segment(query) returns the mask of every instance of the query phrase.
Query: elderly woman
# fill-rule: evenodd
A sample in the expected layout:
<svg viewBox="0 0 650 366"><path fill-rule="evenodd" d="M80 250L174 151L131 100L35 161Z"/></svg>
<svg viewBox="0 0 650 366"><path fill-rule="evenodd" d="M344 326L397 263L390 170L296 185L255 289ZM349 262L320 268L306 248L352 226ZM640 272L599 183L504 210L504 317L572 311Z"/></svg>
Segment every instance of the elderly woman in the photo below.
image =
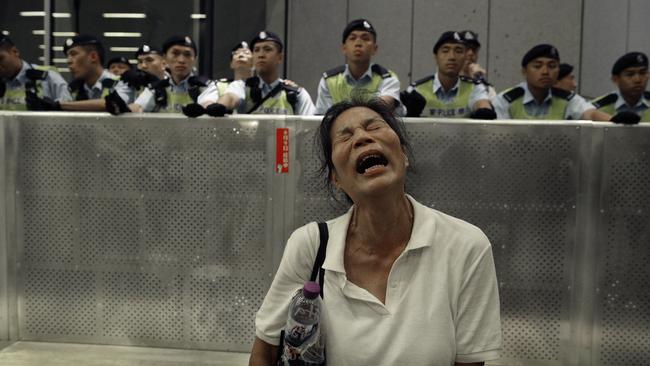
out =
<svg viewBox="0 0 650 366"><path fill-rule="evenodd" d="M481 230L471 224L424 206L405 193L405 177L409 164L408 143L401 123L386 105L376 99L368 102L342 102L331 107L324 116L319 132L324 172L328 181L348 196L353 204L346 214L327 222L329 237L324 264L324 290L322 327L326 335L326 356L328 365L481 365L486 361L499 358L502 345L497 282L490 243ZM275 365L280 333L286 321L291 295L309 279L319 243L319 230L314 222L296 230L288 240L280 266L256 318L256 339L252 351L250 365Z"/></svg>

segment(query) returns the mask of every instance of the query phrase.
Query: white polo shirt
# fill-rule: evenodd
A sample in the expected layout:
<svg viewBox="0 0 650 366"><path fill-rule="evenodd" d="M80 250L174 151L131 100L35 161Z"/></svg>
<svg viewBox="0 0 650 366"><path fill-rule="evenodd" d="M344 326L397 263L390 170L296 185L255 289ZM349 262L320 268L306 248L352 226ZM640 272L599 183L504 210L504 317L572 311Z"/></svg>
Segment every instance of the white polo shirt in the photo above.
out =
<svg viewBox="0 0 650 366"><path fill-rule="evenodd" d="M327 363L331 365L452 365L456 362L467 363L499 359L502 346L501 327L497 281L490 243L481 230L468 223L422 205L408 195L414 209L414 224L410 239L404 251L394 263L389 276L385 305L364 289L347 280L343 263L347 231L352 209L342 216L327 222L330 235L324 264L325 278L322 323L326 338ZM319 235L316 223L310 223L296 230L288 240L279 269L256 317L256 336L270 344L279 345L279 335L286 322L290 298L309 278L319 243Z"/></svg>

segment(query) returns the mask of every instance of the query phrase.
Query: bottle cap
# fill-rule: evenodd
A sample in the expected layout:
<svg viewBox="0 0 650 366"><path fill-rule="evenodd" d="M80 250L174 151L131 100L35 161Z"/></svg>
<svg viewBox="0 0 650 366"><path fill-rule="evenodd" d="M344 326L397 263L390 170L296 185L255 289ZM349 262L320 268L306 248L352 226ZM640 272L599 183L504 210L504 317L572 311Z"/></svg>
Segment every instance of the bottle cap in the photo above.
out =
<svg viewBox="0 0 650 366"><path fill-rule="evenodd" d="M303 293L306 298L312 299L316 297L320 294L320 285L317 283L313 281L309 281L307 282L306 282L303 288Z"/></svg>

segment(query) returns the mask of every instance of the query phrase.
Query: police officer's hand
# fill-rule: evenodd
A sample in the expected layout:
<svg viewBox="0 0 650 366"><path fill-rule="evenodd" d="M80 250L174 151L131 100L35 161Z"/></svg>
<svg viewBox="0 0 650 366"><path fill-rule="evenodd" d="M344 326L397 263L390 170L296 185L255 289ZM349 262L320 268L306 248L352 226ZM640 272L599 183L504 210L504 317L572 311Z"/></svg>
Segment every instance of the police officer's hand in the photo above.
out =
<svg viewBox="0 0 650 366"><path fill-rule="evenodd" d="M206 108L206 110L207 114L213 117L221 117L225 115L226 113L230 112L232 112L227 110L226 106L223 105L218 103L214 103L210 105Z"/></svg>
<svg viewBox="0 0 650 366"><path fill-rule="evenodd" d="M131 112L125 101L122 99L116 91L112 91L112 92L108 94L105 98L105 110L113 115L118 115L124 113Z"/></svg>
<svg viewBox="0 0 650 366"><path fill-rule="evenodd" d="M51 99L47 97L39 98L35 93L31 93L27 92L25 99L28 110L35 111L58 111L62 109L59 102Z"/></svg>
<svg viewBox="0 0 650 366"><path fill-rule="evenodd" d="M470 117L470 118L474 119L487 120L493 120L497 118L497 114L496 113L493 109L489 108L478 108L478 109L474 111Z"/></svg>
<svg viewBox="0 0 650 366"><path fill-rule="evenodd" d="M408 89L400 93L400 99L407 109L407 117L419 117L424 109L426 105L426 101L424 97L410 86Z"/></svg>
<svg viewBox="0 0 650 366"><path fill-rule="evenodd" d="M637 114L633 112L627 111L622 111L613 116L610 120L612 122L619 124L626 124L630 125L637 124L640 122L641 117Z"/></svg>
<svg viewBox="0 0 650 366"><path fill-rule="evenodd" d="M194 118L198 117L206 113L206 109L204 107L197 103L192 103L186 105L182 107L182 110L183 114L189 117Z"/></svg>

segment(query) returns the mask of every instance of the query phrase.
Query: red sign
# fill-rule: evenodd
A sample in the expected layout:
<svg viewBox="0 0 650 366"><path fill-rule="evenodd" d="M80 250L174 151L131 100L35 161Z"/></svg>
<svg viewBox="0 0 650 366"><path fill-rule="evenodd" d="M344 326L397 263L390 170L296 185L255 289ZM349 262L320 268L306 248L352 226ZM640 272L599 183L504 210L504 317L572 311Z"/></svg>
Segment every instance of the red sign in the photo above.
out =
<svg viewBox="0 0 650 366"><path fill-rule="evenodd" d="M276 128L276 160L275 171L280 174L289 172L289 128Z"/></svg>

